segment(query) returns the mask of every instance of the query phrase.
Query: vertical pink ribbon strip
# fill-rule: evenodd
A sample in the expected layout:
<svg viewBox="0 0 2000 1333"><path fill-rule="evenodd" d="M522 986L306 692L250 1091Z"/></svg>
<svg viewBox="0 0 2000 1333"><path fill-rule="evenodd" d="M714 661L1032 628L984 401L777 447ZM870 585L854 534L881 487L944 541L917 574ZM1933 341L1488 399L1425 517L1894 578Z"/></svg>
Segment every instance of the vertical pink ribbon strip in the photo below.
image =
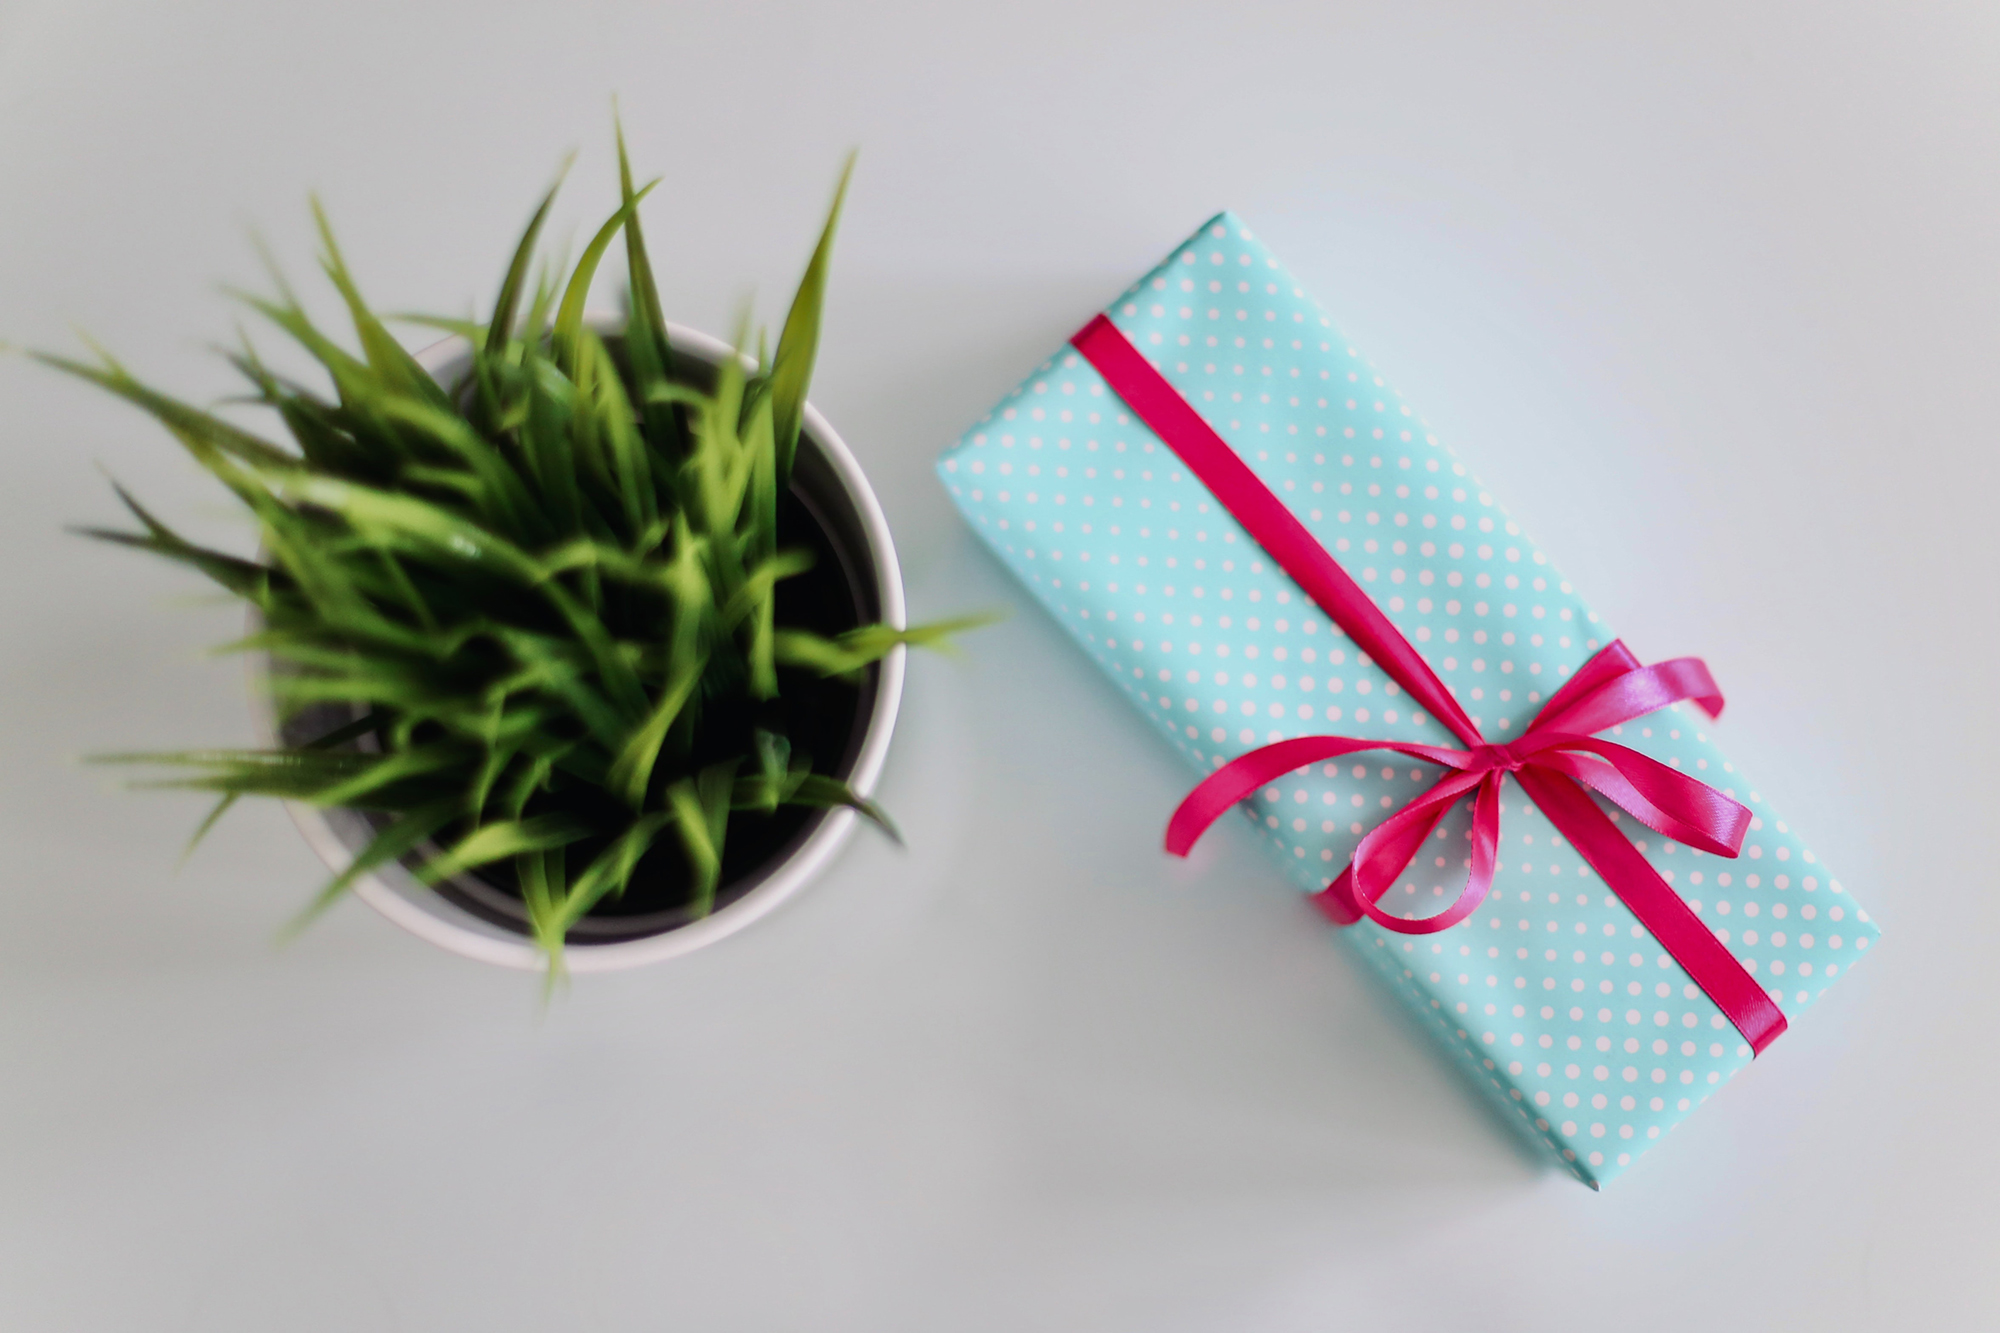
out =
<svg viewBox="0 0 2000 1333"><path fill-rule="evenodd" d="M1592 790L1662 835L1719 856L1736 857L1752 816L1744 806L1705 784L1595 733L1685 699L1719 717L1724 700L1701 660L1687 657L1645 667L1618 641L1590 658L1543 706L1522 737L1492 746L1429 665L1323 546L1108 318L1100 314L1070 340L1133 412L1170 448L1244 529L1361 650L1467 747L1462 749L1354 737L1308 736L1262 746L1219 768L1188 795L1169 821L1166 849L1182 856L1217 818L1269 781L1310 764L1359 751L1388 750L1445 767L1438 783L1365 834L1343 873L1314 897L1324 913L1343 926L1366 917L1395 932L1421 935L1451 928L1477 910L1491 886L1499 841L1499 794L1510 773L1566 839L1729 1019L1758 1054L1787 1028L1776 1003L1590 798ZM1437 915L1415 919L1394 916L1377 905L1446 814L1466 797L1474 800L1468 880L1457 899Z"/></svg>

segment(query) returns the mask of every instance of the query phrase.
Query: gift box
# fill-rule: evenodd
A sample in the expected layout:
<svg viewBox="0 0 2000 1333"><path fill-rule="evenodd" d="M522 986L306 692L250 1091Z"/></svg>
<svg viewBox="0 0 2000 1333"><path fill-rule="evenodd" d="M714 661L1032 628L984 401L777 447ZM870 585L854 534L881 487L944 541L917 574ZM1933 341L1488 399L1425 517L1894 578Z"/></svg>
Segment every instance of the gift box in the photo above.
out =
<svg viewBox="0 0 2000 1333"><path fill-rule="evenodd" d="M941 478L975 530L1183 758L1195 791L1173 819L1169 848L1184 851L1219 811L1240 805L1281 867L1516 1123L1593 1189L1619 1173L1768 1046L1867 950L1878 929L1712 736L1721 693L1693 658L1646 666L1632 655L1494 498L1238 219L1216 216L1025 380L940 460Z"/></svg>

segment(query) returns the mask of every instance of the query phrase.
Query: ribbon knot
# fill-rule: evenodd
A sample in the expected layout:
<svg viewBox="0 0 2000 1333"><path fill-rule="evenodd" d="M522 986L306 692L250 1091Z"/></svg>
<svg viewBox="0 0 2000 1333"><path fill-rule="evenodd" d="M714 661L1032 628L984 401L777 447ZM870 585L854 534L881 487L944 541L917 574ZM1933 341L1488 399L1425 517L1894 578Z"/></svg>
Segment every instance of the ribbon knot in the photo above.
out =
<svg viewBox="0 0 2000 1333"><path fill-rule="evenodd" d="M1514 754L1509 744L1493 745L1480 744L1468 752L1472 762L1466 771L1480 773L1491 771L1516 772L1527 762Z"/></svg>
<svg viewBox="0 0 2000 1333"><path fill-rule="evenodd" d="M1266 784L1299 768L1350 753L1385 749L1446 768L1437 783L1364 835L1344 871L1314 898L1338 925L1369 919L1398 934L1429 934L1464 921L1485 900L1498 864L1501 786L1510 777L1760 1053L1787 1025L1776 1004L1589 796L1594 791L1661 835L1718 856L1737 856L1751 817L1746 807L1694 778L1595 734L1686 699L1719 717L1724 700L1701 660L1687 657L1645 667L1618 641L1595 654L1546 702L1522 737L1491 745L1432 668L1318 540L1108 318L1100 314L1070 341L1124 402L1185 464L1248 534L1386 675L1458 739L1463 748L1343 736L1307 736L1271 743L1221 766L1186 797L1168 823L1166 849L1182 856L1217 818ZM1377 905L1454 807L1469 796L1474 803L1465 888L1446 910L1425 918L1392 915Z"/></svg>

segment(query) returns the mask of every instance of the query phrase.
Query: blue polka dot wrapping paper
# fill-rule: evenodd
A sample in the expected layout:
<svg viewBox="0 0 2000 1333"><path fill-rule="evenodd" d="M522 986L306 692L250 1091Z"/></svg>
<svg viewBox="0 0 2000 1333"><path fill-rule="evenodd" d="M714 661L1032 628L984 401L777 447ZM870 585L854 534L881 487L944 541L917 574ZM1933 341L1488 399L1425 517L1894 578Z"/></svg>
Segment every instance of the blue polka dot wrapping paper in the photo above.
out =
<svg viewBox="0 0 2000 1333"><path fill-rule="evenodd" d="M1354 577L1496 743L1523 733L1551 692L1616 635L1241 221L1227 212L1211 220L1107 309L1108 317ZM1447 746L1457 743L1319 611L1078 353L1067 347L1028 377L939 460L940 477L974 529L1183 758L1193 782L1257 746L1302 735L1339 734ZM1752 1060L1741 1034L1511 781L1505 791L1499 863L1488 898L1466 921L1433 935L1405 936L1366 920L1335 933L1372 965L1514 1123L1593 1189L1616 1176ZM1662 837L1600 800L1635 846L1795 1022L1871 945L1878 927L1714 741L1703 713L1680 703L1605 733L1742 801L1754 815L1739 858L1717 857ZM1436 781L1440 768L1377 752L1293 772L1244 805L1274 860L1303 892L1318 893L1345 867L1363 833ZM1458 895L1466 860L1424 850L1380 904L1399 915L1429 915ZM1471 821L1463 805L1447 820L1445 847L1464 847Z"/></svg>

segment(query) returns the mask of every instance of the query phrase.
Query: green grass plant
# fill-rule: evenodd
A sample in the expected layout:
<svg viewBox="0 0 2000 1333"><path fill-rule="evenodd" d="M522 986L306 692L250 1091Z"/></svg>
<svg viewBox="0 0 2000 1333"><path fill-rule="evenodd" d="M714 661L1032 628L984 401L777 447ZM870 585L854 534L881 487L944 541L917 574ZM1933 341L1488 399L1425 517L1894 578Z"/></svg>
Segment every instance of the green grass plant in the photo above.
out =
<svg viewBox="0 0 2000 1333"><path fill-rule="evenodd" d="M794 742L787 694L828 678L850 682L898 644L936 642L968 621L905 630L875 623L824 634L779 619L780 585L813 566L813 550L783 541L780 518L799 444L825 299L828 265L851 159L771 356L724 361L708 379L679 372L637 212L650 186L635 187L619 134L620 203L565 273L535 279L537 246L561 181L541 201L513 254L487 323L421 319L469 340L471 367L458 384L440 384L410 356L364 299L316 202L323 268L352 322L349 346L320 330L280 277L274 296L241 298L317 362L326 384L306 385L272 371L247 339L228 359L284 430L275 440L150 388L112 359L39 358L145 410L242 504L262 537L259 557L250 559L187 541L119 486L136 528L86 532L190 566L255 609L255 631L227 648L270 655L269 684L281 718L336 704L352 719L300 745L105 757L170 767L160 785L213 792L219 800L195 838L243 795L370 811L378 831L300 916L310 920L367 872L399 859L427 884L470 873L511 884L555 976L566 937L581 918L651 874L680 884L690 916L712 909L729 837L787 807L852 807L888 829L884 815ZM603 338L584 320L585 302L602 261L621 237L630 280L623 337Z"/></svg>

